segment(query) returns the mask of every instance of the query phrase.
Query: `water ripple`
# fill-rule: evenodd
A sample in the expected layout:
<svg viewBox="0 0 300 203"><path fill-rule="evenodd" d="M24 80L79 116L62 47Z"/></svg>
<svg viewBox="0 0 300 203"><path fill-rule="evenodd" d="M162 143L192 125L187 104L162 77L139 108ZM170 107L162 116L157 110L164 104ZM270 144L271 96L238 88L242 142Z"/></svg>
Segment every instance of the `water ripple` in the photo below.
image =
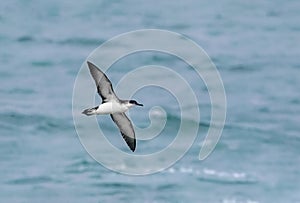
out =
<svg viewBox="0 0 300 203"><path fill-rule="evenodd" d="M249 175L244 172L233 172L219 171L212 169L206 169L200 170L189 167L184 167L176 168L170 167L167 172L170 173L186 174L191 175L197 177L198 180L220 184L254 184L258 182L256 178Z"/></svg>
<svg viewBox="0 0 300 203"><path fill-rule="evenodd" d="M24 177L15 179L7 182L7 184L21 185L28 184L28 185L35 184L40 184L49 182L53 182L54 181L51 177L47 176L34 176L32 177Z"/></svg>

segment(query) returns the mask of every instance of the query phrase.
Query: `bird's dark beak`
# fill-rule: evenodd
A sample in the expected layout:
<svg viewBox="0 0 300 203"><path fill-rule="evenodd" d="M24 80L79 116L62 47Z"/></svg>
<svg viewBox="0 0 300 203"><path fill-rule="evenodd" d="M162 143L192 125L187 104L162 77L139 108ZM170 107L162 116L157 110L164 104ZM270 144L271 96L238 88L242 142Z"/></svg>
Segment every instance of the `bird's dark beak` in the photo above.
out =
<svg viewBox="0 0 300 203"><path fill-rule="evenodd" d="M144 105L142 104L136 103L138 104L135 105L142 106Z"/></svg>

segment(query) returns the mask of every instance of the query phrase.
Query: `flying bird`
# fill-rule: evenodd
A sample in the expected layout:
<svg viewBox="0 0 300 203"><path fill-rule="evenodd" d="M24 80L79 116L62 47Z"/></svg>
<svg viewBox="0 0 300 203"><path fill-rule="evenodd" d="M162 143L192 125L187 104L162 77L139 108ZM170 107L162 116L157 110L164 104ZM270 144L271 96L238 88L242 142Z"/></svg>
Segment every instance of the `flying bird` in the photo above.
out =
<svg viewBox="0 0 300 203"><path fill-rule="evenodd" d="M118 98L114 92L111 81L108 78L97 66L92 63L88 61L87 63L91 75L95 82L97 89L98 93L102 99L102 103L98 106L84 110L82 113L88 116L95 115L110 114L112 119L119 129L123 138L131 150L134 152L136 147L136 139L134 130L130 119L126 116L125 112L130 108L134 106L143 106L143 105L134 100L122 100Z"/></svg>

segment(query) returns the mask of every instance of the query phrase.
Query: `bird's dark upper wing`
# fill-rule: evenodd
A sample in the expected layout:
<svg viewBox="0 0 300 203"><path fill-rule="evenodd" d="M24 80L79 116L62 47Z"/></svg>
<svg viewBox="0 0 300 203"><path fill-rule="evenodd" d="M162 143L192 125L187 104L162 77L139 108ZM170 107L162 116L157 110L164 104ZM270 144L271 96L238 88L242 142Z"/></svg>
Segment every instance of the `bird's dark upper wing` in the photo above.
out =
<svg viewBox="0 0 300 203"><path fill-rule="evenodd" d="M120 130L122 136L131 150L134 151L135 151L136 146L136 142L135 133L131 122L125 113L115 113L110 115L112 119L116 124Z"/></svg>
<svg viewBox="0 0 300 203"><path fill-rule="evenodd" d="M102 100L103 103L112 100L118 100L118 99L113 90L112 85L110 81L104 73L98 68L95 65L88 61L87 63L91 74L95 82L97 87L97 91L100 96L101 96Z"/></svg>

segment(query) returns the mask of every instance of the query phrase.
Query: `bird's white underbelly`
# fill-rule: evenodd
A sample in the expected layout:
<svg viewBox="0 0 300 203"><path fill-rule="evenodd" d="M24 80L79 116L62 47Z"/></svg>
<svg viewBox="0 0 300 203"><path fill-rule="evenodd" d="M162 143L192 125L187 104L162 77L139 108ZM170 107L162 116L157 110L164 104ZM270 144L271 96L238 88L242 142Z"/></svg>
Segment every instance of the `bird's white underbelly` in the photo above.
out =
<svg viewBox="0 0 300 203"><path fill-rule="evenodd" d="M116 102L106 102L108 103L104 103L100 105L96 111L97 114L109 114L118 113L122 113L128 110L128 106L127 108L126 106Z"/></svg>

